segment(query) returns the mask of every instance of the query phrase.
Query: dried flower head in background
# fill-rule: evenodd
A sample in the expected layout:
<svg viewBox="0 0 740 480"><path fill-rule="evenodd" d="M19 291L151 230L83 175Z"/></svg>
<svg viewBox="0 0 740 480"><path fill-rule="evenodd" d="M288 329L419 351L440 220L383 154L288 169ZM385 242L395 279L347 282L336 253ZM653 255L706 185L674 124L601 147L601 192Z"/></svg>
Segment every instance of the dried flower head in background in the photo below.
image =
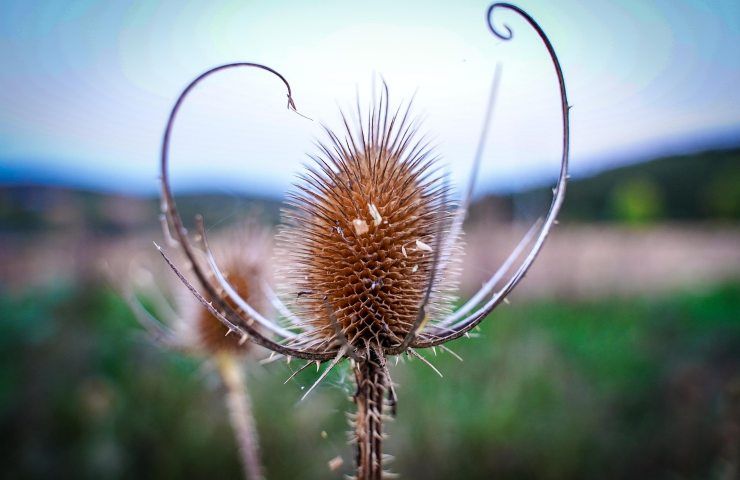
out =
<svg viewBox="0 0 740 480"><path fill-rule="evenodd" d="M222 268L220 273L226 278L236 294L264 316L272 312L265 291L270 280L271 231L251 220L247 225L221 236L219 245L213 247L220 255ZM181 337L184 341L187 337L193 346L197 346L209 353L229 352L238 355L244 355L255 347L239 335L232 335L227 327L220 322L199 302L189 294L182 300L190 303L181 310L187 312L184 321L179 323L184 327ZM244 315L248 314L234 300L228 300L230 307ZM219 295L226 295L225 291L220 291Z"/></svg>
<svg viewBox="0 0 740 480"><path fill-rule="evenodd" d="M308 360L303 368L315 363L329 362L314 387L343 359L350 358L357 388L353 398L356 404L355 427L357 478L374 480L383 477L382 426L387 404L395 411L396 395L387 365L388 357L405 354L429 363L416 350L436 346L446 349L445 343L465 335L479 324L521 281L542 247L564 199L569 141L569 111L562 72L552 45L538 24L526 12L510 4L493 4L488 11L488 26L493 34L507 41L513 34L507 25L503 34L493 27L491 16L497 7L517 12L533 27L549 51L560 88L563 128L563 148L560 174L548 215L529 232L504 264L474 296L453 313L447 300L450 289L454 289L462 224L469 204L472 181L458 206L451 201L449 188L427 143L417 135L418 123L407 107L390 107L387 87L377 102L364 111L358 106L354 119L343 116L344 133L328 131L329 142L320 145L320 150L290 197L290 207L285 216L286 223L279 236L286 282L281 288L288 307L269 288L265 292L283 318L269 319L246 301L219 268L209 250L201 223L198 234L203 239L200 252L191 244L175 204L168 180L168 156L171 130L179 108L190 91L203 79L225 69L244 67L267 71L285 83L289 108L295 110L290 85L282 75L270 67L253 63L234 63L213 68L192 81L177 100L167 124L162 147L163 211L201 289L194 287L160 248L167 263L208 311L234 332L280 355ZM472 179L481 160L479 147Z"/></svg>
<svg viewBox="0 0 740 480"><path fill-rule="evenodd" d="M233 332L210 313L208 309L190 295L175 297L180 300L172 307L166 295L151 281L153 277L150 271L139 267L137 289L148 295L157 307L157 315L153 314L142 305L132 286L125 286L128 302L140 322L160 345L208 360L215 364L225 388L224 395L246 477L252 479L263 478L261 463L259 457L259 443L243 370L243 361L245 356L255 357L255 346ZM263 314L267 314L271 311L264 292L269 279L270 231L251 219L242 227L223 235L215 249L219 252L225 268L217 274L226 277L233 292ZM229 307L243 315L247 315L236 302L229 301ZM226 295L222 290L217 295Z"/></svg>

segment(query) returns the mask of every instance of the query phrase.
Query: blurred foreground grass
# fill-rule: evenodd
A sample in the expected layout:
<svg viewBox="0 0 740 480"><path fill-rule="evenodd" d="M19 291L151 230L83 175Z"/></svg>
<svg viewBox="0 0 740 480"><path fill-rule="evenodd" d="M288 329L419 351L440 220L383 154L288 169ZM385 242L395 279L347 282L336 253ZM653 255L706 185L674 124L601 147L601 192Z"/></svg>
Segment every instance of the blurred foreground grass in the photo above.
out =
<svg viewBox="0 0 740 480"><path fill-rule="evenodd" d="M736 478L740 451L740 284L725 284L710 289L655 299L609 300L587 303L541 302L503 306L487 321L476 339L462 339L449 346L464 358L463 363L440 351L426 354L445 376L442 380L418 361L406 361L392 370L400 398L398 419L390 424L386 451L396 457L390 468L407 479L428 478ZM119 297L97 285L61 285L20 295L0 294L0 423L2 477L10 478L238 478L240 471L215 376L207 364L156 348L144 336ZM352 450L347 444L345 415L352 388L345 369L336 373L304 402L297 404L302 392L316 376L315 369L282 386L290 370L283 364L252 365L250 380L268 478L338 478L351 470ZM330 472L326 462L339 454L345 461L339 472Z"/></svg>

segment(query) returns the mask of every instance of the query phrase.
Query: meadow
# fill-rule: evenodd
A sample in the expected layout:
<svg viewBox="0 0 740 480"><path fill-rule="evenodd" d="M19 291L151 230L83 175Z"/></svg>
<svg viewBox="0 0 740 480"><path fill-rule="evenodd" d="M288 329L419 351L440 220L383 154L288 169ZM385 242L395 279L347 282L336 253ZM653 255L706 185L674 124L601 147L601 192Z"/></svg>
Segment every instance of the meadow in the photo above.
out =
<svg viewBox="0 0 740 480"><path fill-rule="evenodd" d="M463 362L444 352L426 354L445 377L440 378L418 360L405 360L394 367L403 421L389 423L388 451L396 457L389 466L406 478L574 478L682 478L732 478L736 473L740 410L740 283L730 282L694 290L625 299L517 301L496 311L473 338L450 345ZM4 478L237 478L241 472L212 366L153 346L118 295L98 282L57 282L53 285L0 297L0 431L5 444L0 455ZM351 471L352 456L343 415L352 387L346 369L337 372L301 404L297 400L318 375L311 368L283 386L296 363L251 364L249 379L268 478L338 478ZM332 473L327 463L339 455L343 465Z"/></svg>

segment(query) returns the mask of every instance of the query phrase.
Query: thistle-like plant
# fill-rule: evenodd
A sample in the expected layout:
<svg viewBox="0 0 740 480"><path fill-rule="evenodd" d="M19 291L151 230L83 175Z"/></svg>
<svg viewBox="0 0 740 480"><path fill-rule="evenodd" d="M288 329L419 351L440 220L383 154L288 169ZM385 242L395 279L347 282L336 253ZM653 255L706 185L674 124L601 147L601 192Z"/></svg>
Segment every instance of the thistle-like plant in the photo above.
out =
<svg viewBox="0 0 740 480"><path fill-rule="evenodd" d="M264 479L259 454L259 443L243 366L247 357L256 362L255 346L234 334L190 295L179 297L180 301L173 306L159 287L152 281L154 277L150 271L140 268L131 283L121 287L134 314L156 343L165 348L208 360L216 367L223 384L226 404L245 476L251 480ZM245 227L226 235L224 246L221 250L224 270L218 274L227 278L232 294L246 300L258 311L264 314L271 311L265 291L267 287L270 231L250 220ZM145 292L156 307L154 313L143 305L139 298L138 290ZM236 302L227 299L230 308L243 314ZM217 295L223 297L227 294L220 290Z"/></svg>
<svg viewBox="0 0 740 480"><path fill-rule="evenodd" d="M168 154L171 130L179 108L190 91L203 79L222 70L240 67L260 69L276 76L287 87L288 109L296 110L288 81L273 68L253 63L234 63L216 67L200 75L186 87L174 105L165 130L161 154L163 206L166 219L187 258L201 289L194 287L161 249L164 259L197 299L231 331L284 357L305 359L310 364L328 362L315 387L341 360L349 358L356 382L355 403L356 474L359 479L379 479L384 475L382 448L385 407L395 414L396 395L387 364L389 357L406 354L427 362L416 350L437 347L447 350L446 343L469 333L519 284L538 255L560 209L565 194L569 143L569 111L562 72L552 45L540 26L525 12L512 4L498 3L489 7L486 18L491 33L506 41L513 36L507 25L502 33L493 26L492 15L497 8L514 10L532 26L548 50L560 86L563 133L563 148L559 178L548 214L530 230L498 271L473 296L454 312L449 309L449 292L455 285L455 253L461 249L459 240L481 154L482 135L470 183L459 206L451 202L446 178L438 173L438 161L417 131L420 125L411 112L410 101L405 108L389 106L387 86L376 103L363 112L358 103L354 121L342 113L344 128L339 134L326 129L328 139L311 158L315 161L295 186L278 240L287 266L283 270L292 311L271 292L267 292L283 319L269 320L238 295L209 252L201 222L198 230L205 261L190 241L172 195L168 178Z"/></svg>

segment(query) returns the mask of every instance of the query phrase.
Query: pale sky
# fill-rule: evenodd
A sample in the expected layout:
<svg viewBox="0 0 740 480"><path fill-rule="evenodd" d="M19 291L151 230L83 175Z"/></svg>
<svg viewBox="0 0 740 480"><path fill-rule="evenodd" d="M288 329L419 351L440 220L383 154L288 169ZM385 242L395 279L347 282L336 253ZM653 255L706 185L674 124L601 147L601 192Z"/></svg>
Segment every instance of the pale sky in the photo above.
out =
<svg viewBox="0 0 740 480"><path fill-rule="evenodd" d="M172 156L175 186L281 195L305 162L321 121L336 127L339 107L369 98L373 78L381 76L389 83L392 103L408 99L416 90L415 111L426 118L423 130L435 140L437 150L457 181L465 180L474 153L494 68L501 63L503 75L483 165L479 191L514 188L555 177L559 160L560 124L556 79L545 50L527 24L510 12L498 11L497 24L506 23L514 30L514 40L505 43L489 34L484 20L488 2L321 2L177 1L2 1L0 13L0 170L29 168L87 187L143 193L156 191L157 164L162 131L172 103L185 85L199 73L218 64L236 61L258 61L279 70L291 82L298 109L316 121L303 119L285 109L285 90L273 77L255 70L232 71L205 81L184 107L174 132ZM572 112L572 169L576 175L619 163L740 140L740 1L547 1L517 2L539 21L555 46L564 70Z"/></svg>

